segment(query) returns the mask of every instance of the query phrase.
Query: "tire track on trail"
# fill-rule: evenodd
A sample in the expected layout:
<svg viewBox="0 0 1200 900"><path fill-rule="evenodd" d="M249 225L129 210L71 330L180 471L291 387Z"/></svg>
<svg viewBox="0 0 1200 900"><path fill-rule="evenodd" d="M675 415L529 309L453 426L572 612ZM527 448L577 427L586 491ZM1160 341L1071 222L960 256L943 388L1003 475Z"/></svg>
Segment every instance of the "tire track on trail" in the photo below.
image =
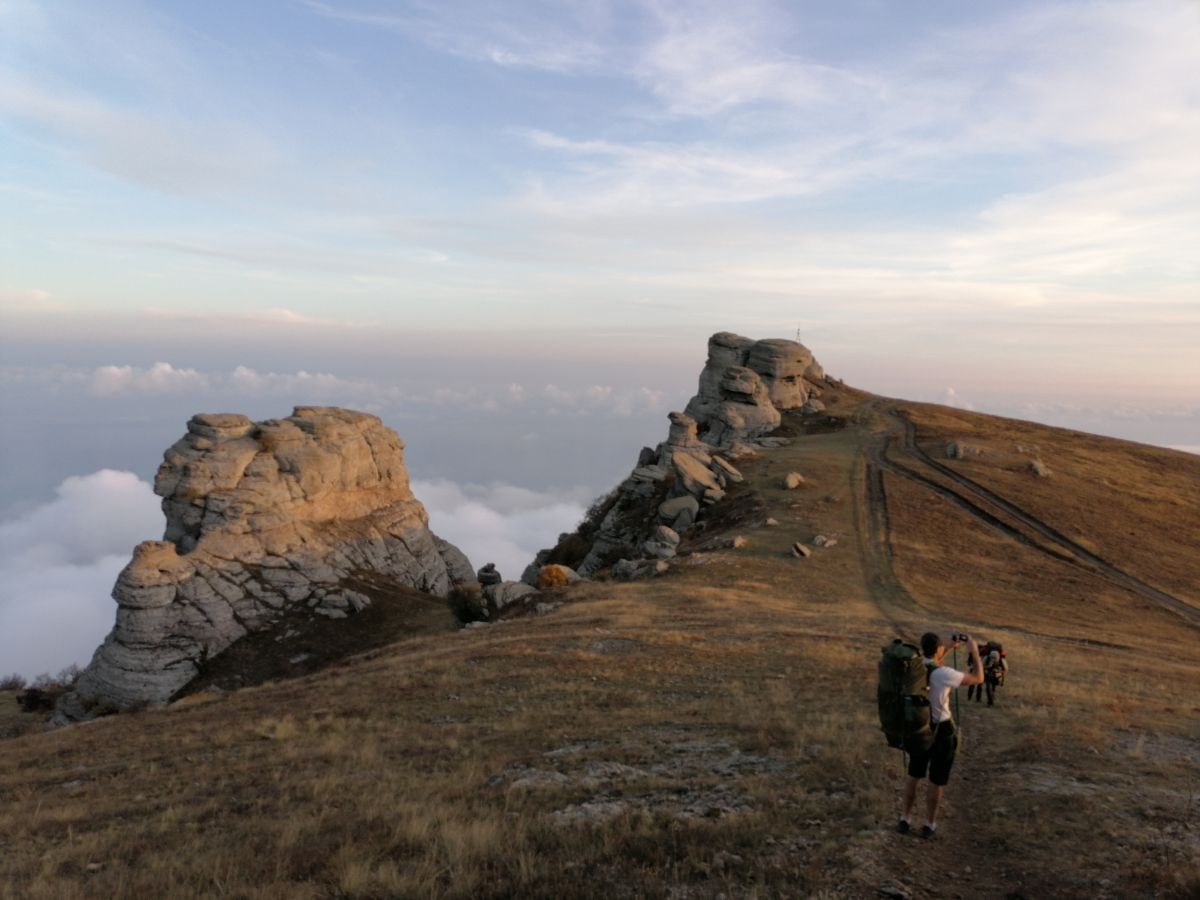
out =
<svg viewBox="0 0 1200 900"><path fill-rule="evenodd" d="M900 423L902 439L900 446L903 453L947 478L964 490L1003 513L1033 534L1029 534L1004 521L962 493L886 458L886 449L893 435L889 433L880 450L880 458L889 470L937 492L990 526L1021 542L1057 559L1101 575L1111 582L1152 603L1179 615L1195 625L1200 625L1200 610L1126 572L1099 555L1071 539L1018 505L954 469L935 460L916 443L916 425L900 410L891 405L884 410L890 418Z"/></svg>
<svg viewBox="0 0 1200 900"><path fill-rule="evenodd" d="M927 614L928 610L910 593L894 571L890 520L885 486L879 461L882 455L878 436L870 435L853 474L855 503L854 514L860 553L869 592L881 615L900 636L912 631L912 623L918 615ZM906 615L909 621L898 618L897 614Z"/></svg>

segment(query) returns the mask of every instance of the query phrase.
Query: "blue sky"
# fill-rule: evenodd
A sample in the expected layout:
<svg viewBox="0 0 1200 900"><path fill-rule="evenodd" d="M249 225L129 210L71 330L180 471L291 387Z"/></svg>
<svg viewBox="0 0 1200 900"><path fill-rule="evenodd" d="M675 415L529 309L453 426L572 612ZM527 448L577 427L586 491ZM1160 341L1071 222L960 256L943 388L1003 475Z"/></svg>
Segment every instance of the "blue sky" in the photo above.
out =
<svg viewBox="0 0 1200 900"><path fill-rule="evenodd" d="M0 71L0 193L6 220L3 297L13 316L62 312L264 314L438 331L463 327L592 327L632 318L660 330L691 312L716 323L734 302L744 330L775 331L810 324L851 338L855 322L936 318L987 344L973 329L1070 322L1097 342L1113 320L1166 319L1196 329L1200 108L1200 12L1190 3L1096 4L696 3L422 3L320 0L254 3L6 3L0 4L4 64Z"/></svg>
<svg viewBox="0 0 1200 900"><path fill-rule="evenodd" d="M407 440L414 479L429 486L434 524L461 531L469 554L516 560L547 542L665 432L665 413L687 403L711 332L802 337L830 372L864 388L1162 444L1200 448L1200 6L1193 2L607 2L380 2L376 0L0 2L0 415L22 426L0 430L0 533L13 536L14 560L80 510L133 504L111 547L39 549L71 569L60 581L101 598L130 533L142 531L156 458L201 408L276 417L297 403L328 402L376 411Z"/></svg>

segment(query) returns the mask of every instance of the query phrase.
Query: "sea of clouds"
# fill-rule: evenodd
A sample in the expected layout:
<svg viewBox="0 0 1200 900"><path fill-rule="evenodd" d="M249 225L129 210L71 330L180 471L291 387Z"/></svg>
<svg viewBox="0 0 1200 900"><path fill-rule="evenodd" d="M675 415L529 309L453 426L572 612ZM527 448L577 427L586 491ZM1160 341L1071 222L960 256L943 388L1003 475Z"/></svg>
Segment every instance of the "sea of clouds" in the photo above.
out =
<svg viewBox="0 0 1200 900"><path fill-rule="evenodd" d="M164 519L151 485L132 472L106 469L66 479L57 488L53 499L15 514L0 523L0 674L17 673L31 679L42 673L54 673L72 664L85 665L114 624L115 603L110 597L112 585L138 542L161 538ZM466 552L476 568L493 561L505 578L516 579L540 548L577 525L591 497L588 488L542 492L505 484L475 485L442 480L413 482L413 490L428 510L431 530Z"/></svg>

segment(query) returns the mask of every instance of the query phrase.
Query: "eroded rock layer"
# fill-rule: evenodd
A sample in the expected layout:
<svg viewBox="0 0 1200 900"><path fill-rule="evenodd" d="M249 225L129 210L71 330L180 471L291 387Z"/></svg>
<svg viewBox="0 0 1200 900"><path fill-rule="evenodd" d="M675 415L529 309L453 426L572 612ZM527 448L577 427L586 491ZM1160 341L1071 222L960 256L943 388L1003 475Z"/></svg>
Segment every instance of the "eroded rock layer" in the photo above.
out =
<svg viewBox="0 0 1200 900"><path fill-rule="evenodd" d="M687 405L686 412L696 420L701 440L716 447L729 447L740 441L768 434L780 425L780 410L802 408L811 398L815 382L823 379L824 373L807 348L795 341L780 339L754 340L726 332L713 334L708 343L708 359L699 379L698 392Z"/></svg>
<svg viewBox="0 0 1200 900"><path fill-rule="evenodd" d="M531 583L538 566L547 562L565 562L576 567L586 577L619 561L664 560L673 557L682 533L690 529L705 509L724 500L728 487L744 480L731 460L770 446L778 439L763 437L780 426L784 409L810 413L820 411L820 383L825 383L825 374L808 349L795 341L779 339L755 340L722 331L709 338L707 362L700 375L697 394L687 403L686 412L670 412L668 438L655 448L644 448L628 478L594 506L577 533L560 536L559 545L541 552L524 576Z"/></svg>
<svg viewBox="0 0 1200 900"><path fill-rule="evenodd" d="M167 519L164 540L139 544L112 591L118 605L115 626L60 709L67 718L77 718L94 708L123 709L168 699L196 675L201 665L245 634L270 626L285 609L305 608L318 615L341 619L371 602L368 592L393 583L445 597L455 583L474 580L474 570L463 553L428 530L426 511L410 490L401 439L375 416L338 408L297 407L291 417L254 422L241 415L201 414L189 420L187 434L167 450L154 482Z"/></svg>

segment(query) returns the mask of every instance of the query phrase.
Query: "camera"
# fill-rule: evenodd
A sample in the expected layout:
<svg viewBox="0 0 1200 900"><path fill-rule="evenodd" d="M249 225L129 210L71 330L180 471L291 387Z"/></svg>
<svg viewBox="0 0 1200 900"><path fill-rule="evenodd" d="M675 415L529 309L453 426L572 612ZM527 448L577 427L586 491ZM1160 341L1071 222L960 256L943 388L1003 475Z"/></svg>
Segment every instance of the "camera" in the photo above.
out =
<svg viewBox="0 0 1200 900"><path fill-rule="evenodd" d="M952 641L959 643L966 643L969 639L969 635L962 633L953 633L951 636Z"/></svg>

